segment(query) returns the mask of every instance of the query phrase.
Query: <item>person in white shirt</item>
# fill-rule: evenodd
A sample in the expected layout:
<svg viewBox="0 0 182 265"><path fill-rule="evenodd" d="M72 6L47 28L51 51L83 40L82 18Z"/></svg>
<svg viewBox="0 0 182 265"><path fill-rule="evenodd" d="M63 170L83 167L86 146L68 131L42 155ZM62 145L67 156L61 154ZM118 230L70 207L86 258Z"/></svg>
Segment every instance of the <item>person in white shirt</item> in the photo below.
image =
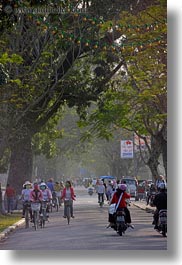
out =
<svg viewBox="0 0 182 265"><path fill-rule="evenodd" d="M48 202L46 210L46 214L48 218L49 216L49 207L50 207L49 203L50 203L52 199L52 195L51 190L47 187L46 183L42 182L39 186L41 191L42 191L43 199L41 199L45 202Z"/></svg>
<svg viewBox="0 0 182 265"><path fill-rule="evenodd" d="M99 184L97 188L98 198L98 202L100 202L104 203L104 195L106 191L105 187L103 183L103 181L99 181Z"/></svg>
<svg viewBox="0 0 182 265"><path fill-rule="evenodd" d="M21 194L20 200L22 200L23 206L22 218L26 217L25 216L25 211L26 207L30 204L30 194L32 189L32 185L31 182L27 181L23 184L23 188ZM29 207L30 219L32 219L32 212L31 207Z"/></svg>

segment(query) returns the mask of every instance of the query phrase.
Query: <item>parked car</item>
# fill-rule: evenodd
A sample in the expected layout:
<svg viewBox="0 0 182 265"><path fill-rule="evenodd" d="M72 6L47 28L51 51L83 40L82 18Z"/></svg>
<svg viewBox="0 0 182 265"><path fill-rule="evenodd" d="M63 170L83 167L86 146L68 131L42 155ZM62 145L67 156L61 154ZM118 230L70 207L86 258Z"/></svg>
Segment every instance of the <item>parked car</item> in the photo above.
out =
<svg viewBox="0 0 182 265"><path fill-rule="evenodd" d="M122 180L122 182L126 184L127 186L127 192L130 193L131 197L134 197L135 199L137 186L137 181L133 178L128 177L124 177Z"/></svg>

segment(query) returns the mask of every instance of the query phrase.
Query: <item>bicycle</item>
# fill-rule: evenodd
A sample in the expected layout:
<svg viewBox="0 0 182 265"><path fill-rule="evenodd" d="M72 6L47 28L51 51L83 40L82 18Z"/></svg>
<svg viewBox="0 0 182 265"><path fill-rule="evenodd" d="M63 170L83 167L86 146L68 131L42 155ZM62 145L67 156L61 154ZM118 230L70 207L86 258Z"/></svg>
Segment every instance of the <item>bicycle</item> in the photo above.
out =
<svg viewBox="0 0 182 265"><path fill-rule="evenodd" d="M45 221L48 221L46 209L47 209L48 203L47 201L42 201L41 206L40 222L40 227L43 228L45 227Z"/></svg>
<svg viewBox="0 0 182 265"><path fill-rule="evenodd" d="M69 226L71 215L71 209L72 201L68 199L66 199L64 200L65 210L65 214L67 215L65 215L67 219L68 224Z"/></svg>
<svg viewBox="0 0 182 265"><path fill-rule="evenodd" d="M33 221L35 230L37 230L39 226L39 215L41 204L40 202L31 202L31 207L33 215Z"/></svg>
<svg viewBox="0 0 182 265"><path fill-rule="evenodd" d="M59 201L57 196L55 192L53 192L52 195L53 199L52 197L51 206L51 213L53 209L53 207L54 207L58 213L59 205Z"/></svg>
<svg viewBox="0 0 182 265"><path fill-rule="evenodd" d="M29 228L29 216L31 205L29 201L25 201L24 203L25 211L25 228Z"/></svg>

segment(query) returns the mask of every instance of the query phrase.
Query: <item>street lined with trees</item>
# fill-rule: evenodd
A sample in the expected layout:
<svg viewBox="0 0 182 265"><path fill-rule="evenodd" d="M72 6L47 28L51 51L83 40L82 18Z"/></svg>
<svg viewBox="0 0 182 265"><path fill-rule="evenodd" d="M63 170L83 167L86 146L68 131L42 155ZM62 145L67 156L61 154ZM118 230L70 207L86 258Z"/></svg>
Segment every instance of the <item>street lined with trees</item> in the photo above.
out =
<svg viewBox="0 0 182 265"><path fill-rule="evenodd" d="M97 0L87 1L68 0L62 1L2 1L1 8L0 30L1 34L0 49L0 109L1 113L0 122L0 153L1 171L8 171L8 181L19 193L25 180L32 179L35 153L41 153L46 154L48 158L55 155L55 140L64 137L64 128L57 127L67 107L76 109L80 120L76 122L84 132L81 140L95 137L99 137L109 140L116 128L124 128L139 135L146 143L148 150L148 156L145 162L150 169L154 178L158 175L159 158L162 153L164 169L167 169L167 134L166 57L166 22L166 1L161 0L155 1L101 1ZM45 7L54 8L54 12L50 11L36 13L36 9ZM146 136L151 136L151 145L146 140ZM34 12L26 12L31 8ZM55 10L62 10L61 14Z"/></svg>

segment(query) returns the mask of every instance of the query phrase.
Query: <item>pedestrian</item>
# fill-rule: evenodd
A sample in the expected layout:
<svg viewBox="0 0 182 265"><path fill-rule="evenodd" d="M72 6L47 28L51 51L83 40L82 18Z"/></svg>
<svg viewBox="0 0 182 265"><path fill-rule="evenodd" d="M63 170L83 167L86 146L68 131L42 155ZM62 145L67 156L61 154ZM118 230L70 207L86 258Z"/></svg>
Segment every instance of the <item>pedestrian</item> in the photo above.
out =
<svg viewBox="0 0 182 265"><path fill-rule="evenodd" d="M76 198L73 187L72 186L70 181L68 181L70 180L66 181L65 188L64 187L61 197L62 200L63 198L64 202L67 200L69 200L71 203L71 217L74 218L73 211L73 200L75 200L75 196ZM64 216L62 217L66 218L66 208L64 203Z"/></svg>
<svg viewBox="0 0 182 265"><path fill-rule="evenodd" d="M159 176L156 181L155 184L158 191L161 189L159 188L161 183L164 183L166 187L166 181L163 175L159 175Z"/></svg>
<svg viewBox="0 0 182 265"><path fill-rule="evenodd" d="M15 189L9 184L7 184L5 194L7 201L7 212L12 214L14 209L14 201L16 194Z"/></svg>
<svg viewBox="0 0 182 265"><path fill-rule="evenodd" d="M104 194L106 193L106 189L104 184L102 180L100 180L99 183L97 191L98 195L98 203L101 203L99 202L104 203Z"/></svg>

